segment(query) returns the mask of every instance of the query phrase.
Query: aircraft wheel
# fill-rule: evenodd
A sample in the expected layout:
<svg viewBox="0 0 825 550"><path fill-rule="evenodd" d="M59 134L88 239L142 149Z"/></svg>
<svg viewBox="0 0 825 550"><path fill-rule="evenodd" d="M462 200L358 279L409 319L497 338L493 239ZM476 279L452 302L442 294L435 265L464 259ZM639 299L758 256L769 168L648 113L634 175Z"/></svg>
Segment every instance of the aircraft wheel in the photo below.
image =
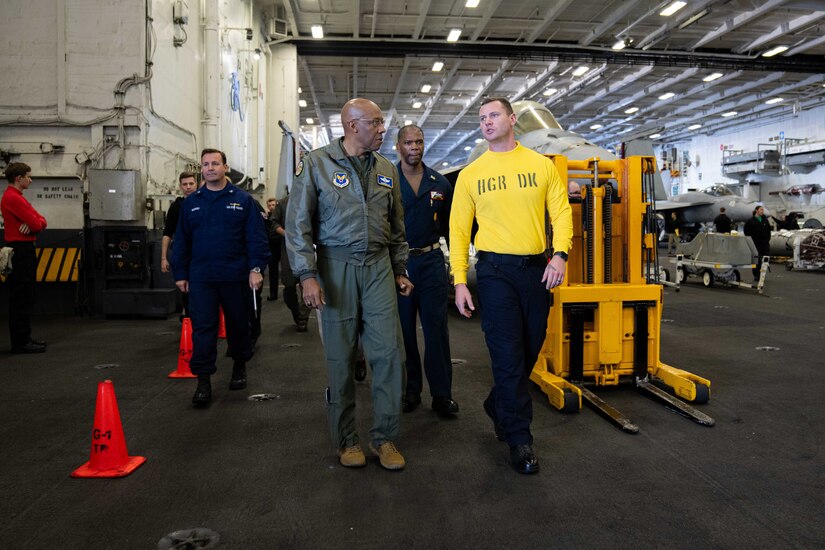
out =
<svg viewBox="0 0 825 550"><path fill-rule="evenodd" d="M676 272L676 282L680 284L685 282L687 278L687 274L684 269L683 267L677 267Z"/></svg>
<svg viewBox="0 0 825 550"><path fill-rule="evenodd" d="M733 279L735 283L737 283L741 282L741 275L738 270L734 270L733 273Z"/></svg>
<svg viewBox="0 0 825 550"><path fill-rule="evenodd" d="M667 282L671 281L671 275L669 270L665 268L661 268L660 275L660 279L665 282Z"/></svg>
<svg viewBox="0 0 825 550"><path fill-rule="evenodd" d="M561 412L566 413L572 413L579 412L579 401L578 394L568 389L564 389L564 404Z"/></svg>
<svg viewBox="0 0 825 550"><path fill-rule="evenodd" d="M702 275L702 282L705 287L712 287L715 281L714 274L709 270L705 270Z"/></svg>
<svg viewBox="0 0 825 550"><path fill-rule="evenodd" d="M693 402L697 404L704 404L708 402L710 398L710 392L709 387L703 384L696 383L696 397Z"/></svg>

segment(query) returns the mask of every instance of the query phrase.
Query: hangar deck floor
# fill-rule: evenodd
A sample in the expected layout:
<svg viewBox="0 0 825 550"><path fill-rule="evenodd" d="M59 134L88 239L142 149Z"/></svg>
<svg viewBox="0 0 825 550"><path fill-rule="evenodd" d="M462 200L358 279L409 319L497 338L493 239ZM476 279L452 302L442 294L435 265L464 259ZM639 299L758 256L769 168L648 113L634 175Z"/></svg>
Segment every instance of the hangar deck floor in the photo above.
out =
<svg viewBox="0 0 825 550"><path fill-rule="evenodd" d="M789 273L774 265L766 297L740 290L684 285L680 294L666 289L662 357L665 362L709 378L713 385L712 402L700 408L717 420L713 429L696 425L626 388L598 392L641 426L639 435L626 435L586 408L580 414L562 415L533 386L535 447L543 468L538 476L521 476L508 468L506 446L496 441L481 405L491 379L479 321L450 316L453 356L465 361L454 368L454 396L462 408L456 420L442 420L425 405L404 417L399 447L409 462L404 472L385 472L373 458L364 470L340 468L327 436L323 397L326 376L316 325L306 334L295 334L282 301L265 303L264 333L249 369L249 389L229 393L230 360L222 358L214 381L215 401L209 410L193 410L189 404L195 382L166 379L175 367L180 327L176 317L164 321L42 317L35 319L36 336L49 342L48 354L21 356L0 352L0 495L0 545L4 548L155 548L166 533L199 526L218 532L225 548L825 548L825 358L825 279L821 273ZM72 479L68 475L88 458L97 382L108 378L114 382L130 454L146 456L148 461L128 477L114 480ZM359 425L365 439L369 425L369 379L358 385ZM278 397L264 402L249 401L248 395L267 392ZM758 346L776 346L778 351L757 351Z"/></svg>

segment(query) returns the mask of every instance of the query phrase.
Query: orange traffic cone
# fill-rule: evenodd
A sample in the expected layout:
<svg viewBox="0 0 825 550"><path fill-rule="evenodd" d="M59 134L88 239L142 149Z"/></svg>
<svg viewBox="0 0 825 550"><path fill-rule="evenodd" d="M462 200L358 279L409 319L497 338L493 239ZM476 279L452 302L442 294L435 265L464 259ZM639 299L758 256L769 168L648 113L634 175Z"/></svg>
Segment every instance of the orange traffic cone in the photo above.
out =
<svg viewBox="0 0 825 550"><path fill-rule="evenodd" d="M219 310L219 323L218 338L226 338L226 331L224 313L221 307Z"/></svg>
<svg viewBox="0 0 825 550"><path fill-rule="evenodd" d="M120 477L126 476L146 461L145 457L135 456L131 458L128 454L112 381L106 380L99 383L91 444L90 460L72 473L72 477L86 478L91 477L101 478Z"/></svg>
<svg viewBox="0 0 825 550"><path fill-rule="evenodd" d="M190 371L190 360L193 352L191 319L188 316L183 318L178 361L176 370L169 374L167 378L198 378Z"/></svg>

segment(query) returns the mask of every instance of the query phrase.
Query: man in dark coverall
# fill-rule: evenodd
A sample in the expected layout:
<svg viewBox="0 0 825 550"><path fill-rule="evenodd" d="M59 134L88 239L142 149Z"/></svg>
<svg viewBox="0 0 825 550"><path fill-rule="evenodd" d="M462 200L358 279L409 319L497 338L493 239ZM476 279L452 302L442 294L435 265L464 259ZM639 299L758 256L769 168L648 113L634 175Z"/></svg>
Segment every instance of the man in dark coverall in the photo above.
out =
<svg viewBox="0 0 825 550"><path fill-rule="evenodd" d="M758 254L757 262L752 270L753 277L755 282L759 280L763 257L770 255L771 227L763 206L758 206L753 213L753 217L747 221L744 226L744 234L752 239Z"/></svg>
<svg viewBox="0 0 825 550"><path fill-rule="evenodd" d="M451 394L452 371L447 312L450 287L443 254L440 248L439 238L449 234L449 215L453 189L446 178L423 163L424 145L423 131L416 125L406 125L398 131L396 143L399 159L397 166L399 170L407 240L410 249L407 265L409 276L415 287L411 295L398 297L400 319L405 343L407 382L403 404L403 412L412 412L420 403L423 384L421 358L418 348L416 317L420 316L425 345L424 354L424 368L432 397L432 409L443 415L454 415L460 409Z"/></svg>
<svg viewBox="0 0 825 550"><path fill-rule="evenodd" d="M192 401L196 407L207 406L211 401L211 376L216 371L217 341L220 307L224 311L227 339L234 361L230 389L237 390L247 387L246 364L253 354L249 320L252 306L252 293L261 287L263 279L262 272L270 258L267 235L258 204L249 194L228 182L225 176L228 170L225 153L214 149L204 149L201 154L202 174L205 185L184 200L174 241L172 267L177 286L181 291L190 293L189 310L193 327L193 353L190 363L191 371L198 376L198 385Z"/></svg>
<svg viewBox="0 0 825 550"><path fill-rule="evenodd" d="M290 195L286 220L286 240L291 268L301 281L303 302L320 311L328 375L327 406L331 435L343 467L361 467L367 463L355 425L355 387L353 372L359 334L372 369L373 422L369 446L385 469L398 470L405 467L405 459L393 444L399 433L404 353L395 292L396 285L402 295L410 295L412 284L406 276L407 247L398 172L390 161L376 152L381 146L386 129L380 108L367 99L352 99L343 106L341 117L345 136L308 154L298 166Z"/></svg>

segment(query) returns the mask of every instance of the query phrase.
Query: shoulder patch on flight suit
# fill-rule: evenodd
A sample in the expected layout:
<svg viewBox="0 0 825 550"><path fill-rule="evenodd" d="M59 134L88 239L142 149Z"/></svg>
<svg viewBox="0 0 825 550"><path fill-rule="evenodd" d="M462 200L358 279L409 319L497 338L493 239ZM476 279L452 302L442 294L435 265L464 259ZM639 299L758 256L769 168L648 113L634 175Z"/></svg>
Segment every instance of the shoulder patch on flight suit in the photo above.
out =
<svg viewBox="0 0 825 550"><path fill-rule="evenodd" d="M335 172L333 175L333 184L339 188L343 188L350 184L350 180L346 172Z"/></svg>
<svg viewBox="0 0 825 550"><path fill-rule="evenodd" d="M303 170L304 166L303 160L300 160L297 165L296 168L295 172L295 176L300 176Z"/></svg>
<svg viewBox="0 0 825 550"><path fill-rule="evenodd" d="M382 175L379 174L377 178L377 184L392 189L393 187L393 179L389 177Z"/></svg>

